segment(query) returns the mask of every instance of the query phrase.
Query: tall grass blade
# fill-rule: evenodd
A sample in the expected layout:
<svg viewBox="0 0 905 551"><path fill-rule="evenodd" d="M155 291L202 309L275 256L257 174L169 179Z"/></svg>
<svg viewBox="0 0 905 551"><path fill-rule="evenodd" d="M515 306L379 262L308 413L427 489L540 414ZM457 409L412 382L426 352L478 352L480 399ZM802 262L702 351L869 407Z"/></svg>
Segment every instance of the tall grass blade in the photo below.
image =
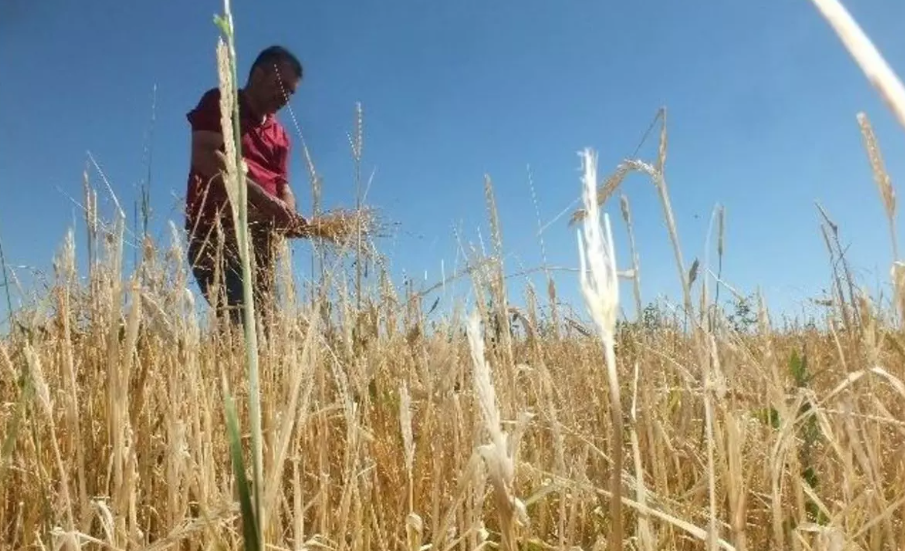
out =
<svg viewBox="0 0 905 551"><path fill-rule="evenodd" d="M224 15L215 20L227 38L226 68L221 58L219 75L221 94L227 94L232 100L232 113L221 107L222 129L227 153L225 183L230 196L242 269L243 291L243 316L249 392L249 409L251 432L254 491L254 523L257 533L258 550L263 550L264 539L263 530L266 520L262 495L264 479L263 470L263 439L258 362L258 349L251 265L251 247L248 226L247 192L245 174L245 165L242 154L240 117L237 90L237 70L233 20L229 0L224 0Z"/></svg>
<svg viewBox="0 0 905 551"><path fill-rule="evenodd" d="M905 87L869 38L839 0L811 0L836 33L841 41L858 64L871 84L875 87L900 124L905 128Z"/></svg>
<svg viewBox="0 0 905 551"><path fill-rule="evenodd" d="M249 482L245 474L246 470L242 452L241 435L235 406L231 395L227 394L225 399L227 428L230 452L241 509L245 551L258 551L262 548L259 537L260 527L257 521L251 497L252 490L249 486Z"/></svg>

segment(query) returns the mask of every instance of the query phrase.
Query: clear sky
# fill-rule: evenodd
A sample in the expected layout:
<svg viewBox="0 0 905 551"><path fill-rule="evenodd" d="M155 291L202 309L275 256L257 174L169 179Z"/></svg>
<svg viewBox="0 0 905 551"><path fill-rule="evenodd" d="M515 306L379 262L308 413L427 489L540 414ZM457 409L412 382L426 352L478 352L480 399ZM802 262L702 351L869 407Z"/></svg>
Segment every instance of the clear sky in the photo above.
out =
<svg viewBox="0 0 905 551"><path fill-rule="evenodd" d="M555 1L484 2L239 0L234 3L241 78L257 51L275 42L287 46L301 57L307 76L291 104L324 181L325 207L355 204L348 132L352 129L355 101L362 101L365 117L364 174L376 170L368 200L399 226L396 239L381 243L395 270L439 280L441 259L450 274L456 253L455 228L466 242L488 236L482 178L487 172L495 185L510 273L542 264L537 219L527 177L530 164L543 225L571 204L580 194L579 149L590 146L599 152L601 177L632 152L661 104L669 109L669 155L667 175L687 263L703 253L710 213L717 202L727 207L726 280L748 292L760 285L774 306L790 307L825 288L830 270L814 204L818 199L835 219L864 285L885 284L891 259L888 234L855 117L860 109L871 116L895 184L905 175L905 135L809 0L775 2ZM84 2L8 0L0 4L0 69L4 75L0 108L0 237L10 264L48 269L68 227L75 225L78 246L84 248L82 220L70 197L81 200L81 176L90 150L131 215L137 184L146 176L144 146L152 146L151 189L155 232L163 237L167 219L180 226L190 142L185 114L205 90L216 85L214 15L223 8L217 0L130 2L103 0ZM624 184L634 212L646 301L664 293L678 300L675 267L655 191L645 178L635 175ZM848 6L897 72L905 76L905 3L898 0L857 0ZM550 264L577 267L576 233L562 218L543 233ZM310 191L299 147L290 166L303 213L310 212ZM618 239L620 266L629 266L618 200L607 205ZM577 298L577 274L560 274L561 292ZM656 133L640 151L647 160L656 155ZM154 86L156 103L153 137L148 143ZM280 115L298 145L297 135L286 110ZM304 277L308 262L298 262L299 274Z"/></svg>

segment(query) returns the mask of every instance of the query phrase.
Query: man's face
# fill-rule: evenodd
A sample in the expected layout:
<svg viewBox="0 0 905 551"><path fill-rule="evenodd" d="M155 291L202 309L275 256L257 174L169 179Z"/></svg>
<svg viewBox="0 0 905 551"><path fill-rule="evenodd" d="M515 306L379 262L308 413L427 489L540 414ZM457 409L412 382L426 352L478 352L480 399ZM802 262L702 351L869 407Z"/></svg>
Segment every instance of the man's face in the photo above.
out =
<svg viewBox="0 0 905 551"><path fill-rule="evenodd" d="M295 93L301 80L297 77L288 63L283 62L274 67L258 69L258 78L256 84L257 95L266 114L274 114L284 107Z"/></svg>

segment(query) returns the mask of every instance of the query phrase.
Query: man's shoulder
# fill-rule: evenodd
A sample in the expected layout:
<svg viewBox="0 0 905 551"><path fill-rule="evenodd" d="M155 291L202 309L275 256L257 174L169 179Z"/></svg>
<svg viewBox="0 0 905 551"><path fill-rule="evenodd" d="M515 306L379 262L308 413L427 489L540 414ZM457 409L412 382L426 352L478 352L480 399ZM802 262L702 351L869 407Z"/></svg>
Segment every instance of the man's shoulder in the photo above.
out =
<svg viewBox="0 0 905 551"><path fill-rule="evenodd" d="M196 105L185 115L191 127L193 132L203 131L214 132L220 132L220 114L219 103L220 93L218 88L212 88L203 93Z"/></svg>
<svg viewBox="0 0 905 551"><path fill-rule="evenodd" d="M210 117L215 116L219 119L219 114L220 92L219 88L212 88L207 90L201 95L193 108L189 111L188 116L190 121L201 116Z"/></svg>
<svg viewBox="0 0 905 551"><path fill-rule="evenodd" d="M199 105L204 105L213 104L219 107L219 103L221 94L219 87L214 87L207 90L200 96Z"/></svg>

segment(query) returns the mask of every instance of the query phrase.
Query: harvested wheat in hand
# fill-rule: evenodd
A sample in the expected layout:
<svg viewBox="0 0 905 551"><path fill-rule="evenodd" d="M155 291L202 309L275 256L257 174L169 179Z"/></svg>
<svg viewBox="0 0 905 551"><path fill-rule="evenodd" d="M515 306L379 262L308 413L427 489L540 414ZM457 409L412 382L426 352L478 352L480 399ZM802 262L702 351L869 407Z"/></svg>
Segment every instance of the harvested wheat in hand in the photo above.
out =
<svg viewBox="0 0 905 551"><path fill-rule="evenodd" d="M337 245L345 245L356 242L360 230L362 240L375 237L380 228L379 220L374 210L367 208L357 210L337 209L309 219L307 225L298 237L315 238L325 240Z"/></svg>

